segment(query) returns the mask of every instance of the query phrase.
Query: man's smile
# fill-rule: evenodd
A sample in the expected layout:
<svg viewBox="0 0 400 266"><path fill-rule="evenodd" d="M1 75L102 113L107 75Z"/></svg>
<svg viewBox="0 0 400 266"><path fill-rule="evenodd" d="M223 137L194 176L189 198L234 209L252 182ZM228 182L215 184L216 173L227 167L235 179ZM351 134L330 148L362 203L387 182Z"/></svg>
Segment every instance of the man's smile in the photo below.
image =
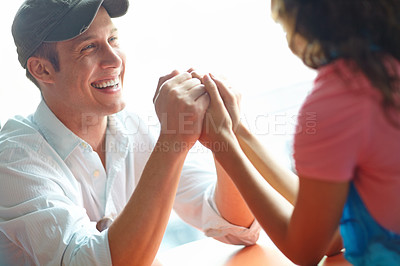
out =
<svg viewBox="0 0 400 266"><path fill-rule="evenodd" d="M116 78L108 80L97 81L92 83L91 82L91 86L97 89L110 89L117 88L120 82L120 81L119 77L116 77Z"/></svg>

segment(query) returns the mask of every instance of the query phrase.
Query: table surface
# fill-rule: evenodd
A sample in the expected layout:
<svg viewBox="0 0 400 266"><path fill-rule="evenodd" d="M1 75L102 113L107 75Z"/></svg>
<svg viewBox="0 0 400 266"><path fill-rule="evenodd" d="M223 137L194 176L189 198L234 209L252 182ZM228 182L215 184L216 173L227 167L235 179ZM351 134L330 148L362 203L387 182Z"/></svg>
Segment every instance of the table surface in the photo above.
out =
<svg viewBox="0 0 400 266"><path fill-rule="evenodd" d="M222 243L212 238L207 238L185 244L158 254L153 266L181 266L185 265L196 266L265 266L271 265L278 266L291 266L296 265L283 255L267 236L262 236L256 245L246 247L238 245L230 245ZM325 258L319 263L319 266L350 266L351 264L346 261L342 254L336 256Z"/></svg>

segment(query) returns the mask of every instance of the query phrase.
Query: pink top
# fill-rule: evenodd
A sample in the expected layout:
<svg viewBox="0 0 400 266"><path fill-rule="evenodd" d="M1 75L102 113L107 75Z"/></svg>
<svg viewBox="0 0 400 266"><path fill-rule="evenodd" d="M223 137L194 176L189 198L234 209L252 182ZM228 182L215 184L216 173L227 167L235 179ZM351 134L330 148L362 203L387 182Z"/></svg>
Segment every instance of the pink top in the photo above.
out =
<svg viewBox="0 0 400 266"><path fill-rule="evenodd" d="M385 115L381 104L381 93L371 85L369 81L361 72L357 72L349 61L340 59L320 69L314 84L314 88L304 103L300 112L294 144L294 157L296 164L296 169L299 176L333 182L344 182L353 181L366 207L377 222L387 229L400 234L400 129L395 128L389 121ZM400 75L400 62L391 60L399 77ZM396 114L395 120L400 124L400 114Z"/></svg>

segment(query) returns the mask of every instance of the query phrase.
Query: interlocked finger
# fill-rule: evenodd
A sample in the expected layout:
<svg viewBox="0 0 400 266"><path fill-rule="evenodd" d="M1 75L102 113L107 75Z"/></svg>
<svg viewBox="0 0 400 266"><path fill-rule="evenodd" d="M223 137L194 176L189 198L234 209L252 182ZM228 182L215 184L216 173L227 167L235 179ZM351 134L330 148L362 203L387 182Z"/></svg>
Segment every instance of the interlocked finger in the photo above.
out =
<svg viewBox="0 0 400 266"><path fill-rule="evenodd" d="M206 88L205 90L205 85L201 84L198 85L194 87L190 90L190 93L194 100L195 101L202 96L207 93Z"/></svg>

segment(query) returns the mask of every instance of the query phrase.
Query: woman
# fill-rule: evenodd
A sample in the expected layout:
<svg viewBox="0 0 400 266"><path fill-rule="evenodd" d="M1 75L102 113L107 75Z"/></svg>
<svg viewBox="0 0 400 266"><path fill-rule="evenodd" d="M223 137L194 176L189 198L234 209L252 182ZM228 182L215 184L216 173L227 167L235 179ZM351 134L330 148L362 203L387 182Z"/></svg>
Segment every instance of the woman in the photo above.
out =
<svg viewBox="0 0 400 266"><path fill-rule="evenodd" d="M294 156L298 177L277 165L254 137L239 121L238 99L220 79L206 75L203 80L211 99L205 123L222 126L218 130L208 125L203 126L202 143L213 151L216 159L229 174L263 228L282 252L294 262L302 265L317 264L325 254L333 254L341 250L341 242L338 233L339 226L345 250L345 258L354 265L399 265L400 261L400 178L400 17L400 0L272 0L271 8L274 19L279 22L287 33L288 44L293 52L302 59L307 66L317 69L318 73L313 90L304 103L300 112L294 143ZM311 131L308 123L311 116L315 122ZM229 147L218 150L214 147ZM226 145L215 145L223 141Z"/></svg>

